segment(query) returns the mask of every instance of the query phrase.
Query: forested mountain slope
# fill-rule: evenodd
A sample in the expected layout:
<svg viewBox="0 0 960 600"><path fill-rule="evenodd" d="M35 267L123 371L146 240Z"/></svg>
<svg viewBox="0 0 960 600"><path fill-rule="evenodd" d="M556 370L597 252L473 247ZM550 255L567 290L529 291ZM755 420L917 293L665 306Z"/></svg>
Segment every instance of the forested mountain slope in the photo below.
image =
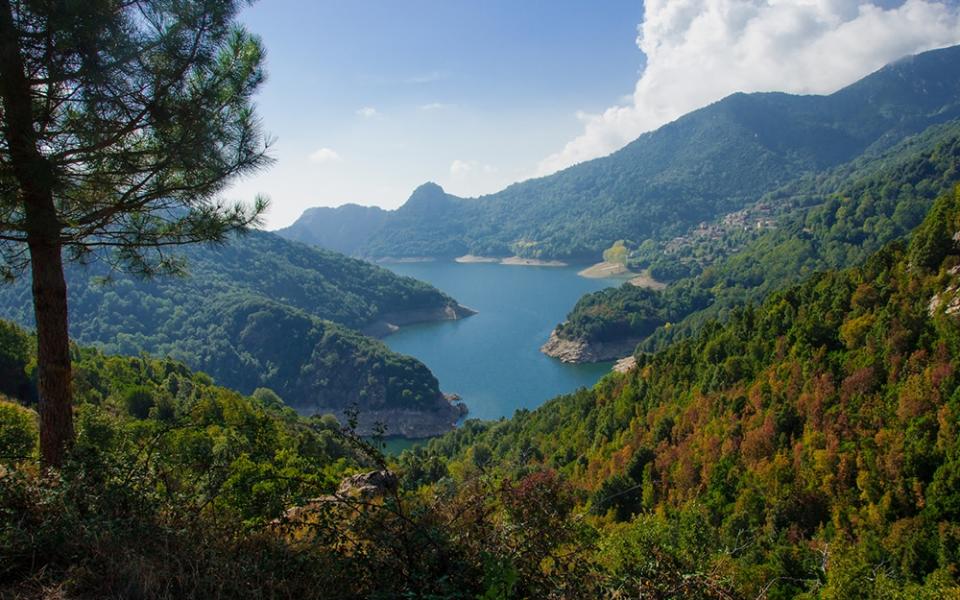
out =
<svg viewBox="0 0 960 600"><path fill-rule="evenodd" d="M907 136L960 116L960 47L951 47L900 60L829 96L795 96L779 93L735 94L644 135L610 156L583 163L546 177L515 184L497 193L475 199L456 198L430 183L418 189L404 206L387 214L375 231L363 231L370 239L359 248L344 246L332 232L340 228L336 212L325 213L331 219L321 228L310 228L308 215L284 234L373 258L426 256L451 257L466 254L595 260L617 239L640 241L653 237L672 237L703 221L743 208L768 192L807 173L816 173L892 145ZM344 219L353 220L352 211L344 211Z"/></svg>
<svg viewBox="0 0 960 600"><path fill-rule="evenodd" d="M111 272L104 263L68 267L71 337L81 344L95 344L107 352L134 355L144 352L171 356L213 376L217 381L248 394L258 387L273 388L287 403L304 411L334 412L343 418L344 410L356 405L367 430L376 419L387 424L391 434L432 435L448 429L459 417L459 409L445 400L432 373L418 360L391 352L384 344L349 330L427 320L457 318L471 313L431 286L364 262L280 238L270 233L253 231L223 246L190 247L183 251L189 272L186 277L164 277L147 280ZM29 282L23 280L0 287L0 316L31 327L33 318Z"/></svg>
<svg viewBox="0 0 960 600"><path fill-rule="evenodd" d="M761 304L735 310L727 323L716 322L654 354L639 354L633 372L609 375L594 388L556 399L534 411L519 411L512 419L495 423L472 423L403 458L410 476L423 482L482 469L489 475L554 469L583 489L582 501L603 529L600 557L618 589L668 598L670 589L689 589L688 598L943 598L956 593L960 552L960 438L957 434L960 402L960 190L939 198L907 246L897 241L869 258L862 267L816 274L803 283L774 293Z"/></svg>
<svg viewBox="0 0 960 600"><path fill-rule="evenodd" d="M277 230L275 233L285 238L324 247L349 255L359 254L373 233L379 230L387 220L389 212L374 206L367 207L354 204L347 204L335 208L325 207L316 207L308 209L290 226Z"/></svg>
<svg viewBox="0 0 960 600"><path fill-rule="evenodd" d="M908 245L896 241L855 269L820 273L655 354L638 356L638 368L499 423L475 422L400 457L393 472L373 472L336 485L336 479L357 469L388 466L326 418L303 419L282 408L272 393L260 389L250 398L219 387L175 361L105 355L75 348L78 442L61 471L51 474L37 469L32 339L0 322L0 392L17 400L0 399L0 592L15 597L154 597L412 597L786 599L936 600L957 597L960 560L960 371L960 194L959 190L939 199Z"/></svg>
<svg viewBox="0 0 960 600"><path fill-rule="evenodd" d="M729 309L757 299L819 270L857 265L887 242L906 235L919 223L934 198L960 181L960 121L951 121L904 140L887 151L858 160L818 176L801 179L763 197L761 204L781 207L769 216L775 225L763 229L733 230L712 243L722 249L701 265L695 265L696 275L678 280L661 292L627 285L583 296L556 332L551 346L581 348L583 356L589 356L592 347L614 347L624 341L643 342L646 349L662 347L666 341L687 335L706 320L724 316ZM661 261L668 264L686 260L711 242L693 241L684 251L662 256ZM727 235L737 241L725 244ZM577 356L567 348L567 356ZM725 246L738 246L723 252Z"/></svg>

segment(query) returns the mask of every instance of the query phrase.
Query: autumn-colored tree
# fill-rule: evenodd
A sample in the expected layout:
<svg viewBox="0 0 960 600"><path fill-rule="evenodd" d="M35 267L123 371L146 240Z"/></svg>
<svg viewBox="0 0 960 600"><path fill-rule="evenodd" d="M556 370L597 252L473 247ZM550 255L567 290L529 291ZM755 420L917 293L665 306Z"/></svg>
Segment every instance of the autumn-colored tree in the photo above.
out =
<svg viewBox="0 0 960 600"><path fill-rule="evenodd" d="M628 251L623 240L618 240L609 248L603 252L603 258L605 262L615 264L626 265L628 255Z"/></svg>

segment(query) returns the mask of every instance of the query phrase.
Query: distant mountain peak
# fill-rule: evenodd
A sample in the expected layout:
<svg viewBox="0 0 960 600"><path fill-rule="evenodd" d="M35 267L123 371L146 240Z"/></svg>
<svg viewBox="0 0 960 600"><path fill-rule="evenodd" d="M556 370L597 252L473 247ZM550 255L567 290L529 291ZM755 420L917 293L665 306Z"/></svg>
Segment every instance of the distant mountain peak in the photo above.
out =
<svg viewBox="0 0 960 600"><path fill-rule="evenodd" d="M433 182L426 182L415 189L408 200L401 208L402 211L427 212L433 213L444 210L451 206L454 197L446 193L441 186Z"/></svg>
<svg viewBox="0 0 960 600"><path fill-rule="evenodd" d="M409 201L425 197L447 196L441 185L431 181L429 181L422 184L415 189L411 195Z"/></svg>

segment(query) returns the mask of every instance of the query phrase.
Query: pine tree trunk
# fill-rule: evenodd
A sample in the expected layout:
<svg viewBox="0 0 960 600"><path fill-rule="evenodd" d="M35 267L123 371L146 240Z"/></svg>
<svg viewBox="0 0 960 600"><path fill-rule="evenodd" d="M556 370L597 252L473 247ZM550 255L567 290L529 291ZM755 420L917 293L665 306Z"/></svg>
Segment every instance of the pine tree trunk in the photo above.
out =
<svg viewBox="0 0 960 600"><path fill-rule="evenodd" d="M38 241L29 243L33 283L32 287L38 340L38 369L41 461L44 467L58 467L62 465L66 452L72 443L74 435L72 407L72 381L69 348L67 294L60 244L53 242Z"/></svg>
<svg viewBox="0 0 960 600"><path fill-rule="evenodd" d="M38 341L38 375L39 381L41 462L44 467L60 467L73 440L71 369L69 351L67 298L62 259L61 227L53 197L53 180L51 166L40 151L34 126L31 92L19 46L19 33L15 25L10 0L0 0L0 99L2 103L4 132L10 155L10 165L19 185L19 195L23 203L27 241L31 257L34 307Z"/></svg>

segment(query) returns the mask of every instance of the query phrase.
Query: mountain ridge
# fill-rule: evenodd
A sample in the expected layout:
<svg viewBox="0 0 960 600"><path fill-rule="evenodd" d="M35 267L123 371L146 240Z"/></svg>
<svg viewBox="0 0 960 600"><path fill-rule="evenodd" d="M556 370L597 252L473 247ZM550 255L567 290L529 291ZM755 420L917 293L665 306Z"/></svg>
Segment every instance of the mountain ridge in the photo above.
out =
<svg viewBox="0 0 960 600"><path fill-rule="evenodd" d="M363 232L367 242L350 250L369 258L437 257L450 258L466 254L502 257L516 254L524 257L593 261L616 239L636 240L673 234L742 207L763 193L797 177L846 162L867 151L888 146L935 123L960 116L960 45L903 58L829 95L793 95L776 92L731 95L643 135L612 154L578 164L551 175L512 184L499 192L467 200L443 192L441 211L425 214L414 205L383 212L383 222ZM314 236L312 243L335 244L330 237ZM442 188L430 188L439 197Z"/></svg>

